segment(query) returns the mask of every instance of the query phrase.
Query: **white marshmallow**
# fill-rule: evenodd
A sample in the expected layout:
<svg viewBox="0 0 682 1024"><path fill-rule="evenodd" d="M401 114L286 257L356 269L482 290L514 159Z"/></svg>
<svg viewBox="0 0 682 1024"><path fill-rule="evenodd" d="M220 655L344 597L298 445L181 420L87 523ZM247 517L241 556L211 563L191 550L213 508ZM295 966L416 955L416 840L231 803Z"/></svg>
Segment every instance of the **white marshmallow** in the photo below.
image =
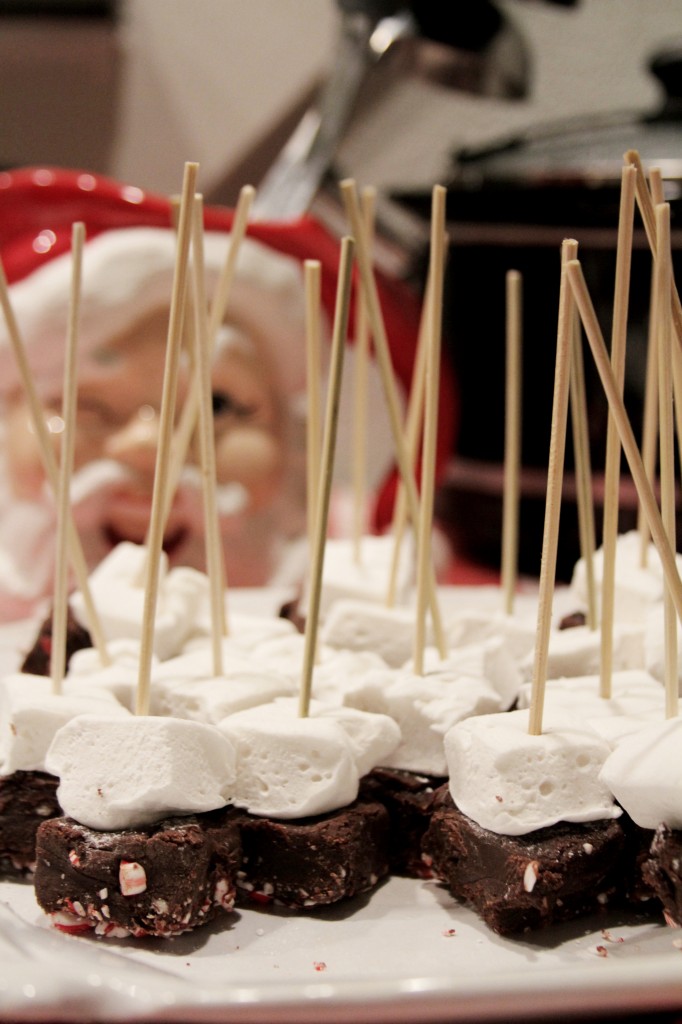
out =
<svg viewBox="0 0 682 1024"><path fill-rule="evenodd" d="M205 644L200 647L184 652L157 664L154 669L153 676L153 683L177 683L204 680L214 678L214 666L211 648ZM230 648L224 643L223 648L224 664L231 673L242 670L247 671L253 668L253 660L247 657L243 651Z"/></svg>
<svg viewBox="0 0 682 1024"><path fill-rule="evenodd" d="M217 723L227 716L247 708L269 702L280 696L290 695L296 690L293 682L287 677L250 668L231 668L223 676L211 678L176 680L154 679L150 691L150 709L152 714L212 723Z"/></svg>
<svg viewBox="0 0 682 1024"><path fill-rule="evenodd" d="M500 698L487 681L479 678L462 676L452 679L427 675L421 676L403 671L375 670L357 682L349 681L344 697L346 706L389 716L397 722L401 733L401 742L382 765L429 775L447 776L447 766L443 742L444 733L455 723L468 716L492 713L500 710Z"/></svg>
<svg viewBox="0 0 682 1024"><path fill-rule="evenodd" d="M366 601L346 599L334 602L321 629L321 638L324 643L332 647L356 651L373 650L392 668L397 668L404 664L412 654L415 628L415 613L411 608L389 608Z"/></svg>
<svg viewBox="0 0 682 1024"><path fill-rule="evenodd" d="M625 737L617 745L605 762L600 773L600 780L611 790L615 797L636 824L645 829L656 829L661 823L674 830L682 828L682 761L680 754L682 739L682 719L676 718L648 723Z"/></svg>
<svg viewBox="0 0 682 1024"><path fill-rule="evenodd" d="M92 671L87 675L80 670L72 676L69 672L66 686L75 686L95 692L108 692L125 708L132 713L136 708L139 674L139 665L115 664Z"/></svg>
<svg viewBox="0 0 682 1024"><path fill-rule="evenodd" d="M546 680L543 706L552 713L568 712L581 718L598 718L628 716L635 718L649 711L662 715L664 692L659 682L644 670L630 670L612 673L611 685L612 697L603 699L600 695L600 675L566 677ZM521 688L518 699L518 708L529 708L532 695L532 683L526 683Z"/></svg>
<svg viewBox="0 0 682 1024"><path fill-rule="evenodd" d="M644 662L647 671L663 684L665 678L665 644L664 607L662 603L650 608L645 617ZM677 669L678 681L682 675L682 627L677 619ZM678 682L678 690L682 693L682 682Z"/></svg>
<svg viewBox="0 0 682 1024"><path fill-rule="evenodd" d="M537 632L537 617L531 618L527 616L509 615L502 612L473 608L458 609L447 621L446 628L449 646L455 648L481 643L489 639L502 639L506 649L515 661L519 661L533 650Z"/></svg>
<svg viewBox="0 0 682 1024"><path fill-rule="evenodd" d="M299 717L289 709L270 704L239 712L224 719L218 726L234 745L237 751L237 773L230 801L256 815L288 819L317 815L346 806L356 798L359 786L359 776L346 731L339 723L329 718L313 717Z"/></svg>
<svg viewBox="0 0 682 1024"><path fill-rule="evenodd" d="M386 664L379 655L371 651L350 651L325 648L320 661L314 665L312 687L313 697L328 704L343 705L344 695L350 679L356 684L367 672L387 668Z"/></svg>
<svg viewBox="0 0 682 1024"><path fill-rule="evenodd" d="M358 774L360 778L377 766L386 764L387 760L400 743L401 733L399 726L390 716L378 713L370 713L351 707L329 706L320 701L310 701L309 713L313 717L330 719L339 724L345 731L350 744ZM284 700L277 700L276 706L283 704Z"/></svg>
<svg viewBox="0 0 682 1024"><path fill-rule="evenodd" d="M54 694L51 681L48 677L18 673L0 679L0 775L6 776L18 771L45 771L46 754L56 732L73 717L89 712L108 716L130 718L129 714L108 691L89 687L82 682L74 686L65 681L62 694Z"/></svg>
<svg viewBox="0 0 682 1024"><path fill-rule="evenodd" d="M107 641L122 638L140 639L143 622L145 565L147 554L144 546L122 542L92 572L89 579L92 597L99 614L103 632ZM198 607L208 585L206 575L187 567L179 567L167 571L167 557L162 552L157 605L154 628L154 653L162 660L171 657L179 651L193 627ZM81 624L87 627L84 598L79 590L71 595L70 602L76 617Z"/></svg>
<svg viewBox="0 0 682 1024"><path fill-rule="evenodd" d="M597 732L609 745L612 751L626 736L638 731L645 725L651 722L660 722L662 713L661 708L638 711L637 715L632 714L612 715L592 717L588 714L584 719L585 723Z"/></svg>
<svg viewBox="0 0 682 1024"><path fill-rule="evenodd" d="M238 649L247 652L255 650L260 644L270 639L290 635L296 632L296 628L291 621L282 617L252 614L238 613L229 610L227 617L229 631L225 639L229 650ZM191 634L184 645L184 652L200 648L206 644L212 633L212 609L205 607L205 601L198 611Z"/></svg>
<svg viewBox="0 0 682 1024"><path fill-rule="evenodd" d="M522 682L519 668L507 648L503 637L491 637L479 643L474 643L450 650L446 658L441 660L438 650L433 647L426 647L424 653L424 665L429 677L450 679L465 676L483 679L500 695L500 710L509 709L516 699ZM402 667L408 671L412 670L411 659Z"/></svg>
<svg viewBox="0 0 682 1024"><path fill-rule="evenodd" d="M395 544L395 540L392 535L366 536L361 537L361 559L356 561L353 540L347 538L329 539L325 547L322 587L320 599L320 621L324 621L332 605L339 600L365 600L380 604L386 601ZM411 534L407 534L401 546L396 581L395 603L399 605L406 604L414 581L414 544ZM307 595L302 603L307 608Z"/></svg>
<svg viewBox="0 0 682 1024"><path fill-rule="evenodd" d="M529 711L521 710L467 719L455 725L445 735L445 748L450 775L450 792L459 809L482 827L498 834L521 835L562 821L577 822L615 818L622 812L614 803L609 789L597 776L609 753L609 746L593 730L567 715L545 716L542 735L528 734Z"/></svg>
<svg viewBox="0 0 682 1024"><path fill-rule="evenodd" d="M236 761L234 748L225 735L213 726L193 722L144 716L130 716L124 721L93 715L81 715L67 723L55 736L46 758L47 769L60 777L58 800L66 813L88 827L101 830L132 828L152 823L168 816L199 813L219 808L227 804L227 794L234 782Z"/></svg>
<svg viewBox="0 0 682 1024"><path fill-rule="evenodd" d="M638 531L633 530L618 536L616 544L614 594L614 616L617 622L640 623L651 605L662 601L664 585L664 575L657 549L652 542L646 546L646 566L642 568L641 541ZM585 562L581 557L575 565L570 589L578 602L585 606L587 599L587 578ZM598 599L603 575L603 548L599 548L593 555L593 570ZM677 556L678 570L682 570L682 559Z"/></svg>
<svg viewBox="0 0 682 1024"><path fill-rule="evenodd" d="M553 630L550 635L547 664L547 678L554 678L591 675L599 673L601 661L601 633L586 626L578 626L562 630ZM625 623L614 626L613 649L613 671L644 668L644 629L642 625ZM520 663L522 678L525 682L532 680L534 668L534 651Z"/></svg>
<svg viewBox="0 0 682 1024"><path fill-rule="evenodd" d="M138 669L140 658L140 639L120 638L107 642L107 652L111 664L125 668ZM94 672L99 672L103 667L98 649L90 647L80 649L74 652L69 660L68 671L68 676L89 675ZM158 663L158 659L152 656L152 670Z"/></svg>
<svg viewBox="0 0 682 1024"><path fill-rule="evenodd" d="M305 637L298 632L266 640L253 651L250 659L252 664L263 670L270 668L298 683L301 677L303 665L305 645ZM321 644L318 651L320 658L325 654Z"/></svg>

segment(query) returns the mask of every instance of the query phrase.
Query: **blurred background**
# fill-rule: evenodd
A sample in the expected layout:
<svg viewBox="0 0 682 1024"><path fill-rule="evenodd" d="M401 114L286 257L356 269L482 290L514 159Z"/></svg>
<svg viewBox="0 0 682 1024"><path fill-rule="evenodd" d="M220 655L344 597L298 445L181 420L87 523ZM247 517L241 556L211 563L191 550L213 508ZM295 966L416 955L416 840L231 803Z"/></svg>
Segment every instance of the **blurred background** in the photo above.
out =
<svg viewBox="0 0 682 1024"><path fill-rule="evenodd" d="M430 191L435 181L448 185L451 246L446 303L446 341L461 384L461 421L457 447L437 504L440 518L466 556L494 567L499 559L504 361L504 275L509 267L521 270L524 281L524 395L521 571L534 576L539 569L554 352L559 244L568 233L578 239L593 295L608 333L620 169L625 149L638 148L645 162L662 167L673 214L673 243L678 261L680 246L682 0L472 0L395 2L380 0L0 0L0 168L45 163L96 171L160 193L179 191L184 160L198 160L205 199L231 205L245 181L263 188L261 215L295 214L279 205L290 173L306 176L310 189L294 201L334 225L340 215L333 185L341 175L379 188L381 256L388 271L419 282L427 238ZM636 430L643 391L650 265L643 232L636 233L627 378L627 400ZM570 474L566 485L559 576L567 577L578 550ZM598 475L606 416L595 381L589 379L591 441ZM623 527L634 521L634 496L623 483ZM298 125L296 157L279 156Z"/></svg>

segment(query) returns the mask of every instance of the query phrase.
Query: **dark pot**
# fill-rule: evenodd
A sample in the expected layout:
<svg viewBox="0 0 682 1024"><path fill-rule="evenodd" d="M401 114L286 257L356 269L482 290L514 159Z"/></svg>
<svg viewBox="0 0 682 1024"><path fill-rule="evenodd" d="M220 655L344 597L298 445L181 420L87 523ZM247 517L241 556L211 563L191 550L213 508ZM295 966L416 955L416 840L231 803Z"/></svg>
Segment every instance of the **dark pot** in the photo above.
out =
<svg viewBox="0 0 682 1024"><path fill-rule="evenodd" d="M511 267L522 272L524 289L522 490L519 570L535 577L539 572L544 514L544 495L549 446L557 321L561 239L577 238L580 258L605 338L610 338L621 171L625 151L637 148L645 165L661 167L671 208L674 263L678 272L682 254L682 107L680 81L680 51L660 56L651 66L668 91L664 107L650 118L621 115L562 124L477 151L457 152L448 194L448 218L451 246L447 276L446 331L449 349L461 389L461 426L450 478L439 500L439 511L468 555L490 565L499 565L501 522L501 466L504 448L504 368L505 275ZM626 371L626 404L636 436L640 436L644 386L652 261L640 217L636 212ZM607 408L589 349L585 344L590 436L596 496L595 512L600 540L600 477L604 461ZM568 580L579 550L572 470L573 457L569 423L558 577ZM631 528L636 522L636 500L626 478L623 485L621 529ZM428 218L429 196L400 196L401 201Z"/></svg>

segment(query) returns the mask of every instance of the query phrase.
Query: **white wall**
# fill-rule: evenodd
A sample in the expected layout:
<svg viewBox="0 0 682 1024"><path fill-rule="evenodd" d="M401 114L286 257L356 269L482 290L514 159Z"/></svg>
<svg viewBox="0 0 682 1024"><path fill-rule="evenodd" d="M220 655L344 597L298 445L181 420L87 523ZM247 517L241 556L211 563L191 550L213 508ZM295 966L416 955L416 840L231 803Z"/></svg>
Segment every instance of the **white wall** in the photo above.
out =
<svg viewBox="0 0 682 1024"><path fill-rule="evenodd" d="M325 0L127 0L122 38L126 74L122 83L119 130L112 158L111 173L144 186L173 192L179 190L184 160L199 160L202 186L207 190L268 132L328 66L336 21L334 4Z"/></svg>
<svg viewBox="0 0 682 1024"><path fill-rule="evenodd" d="M117 40L120 56L115 85L112 49L86 35L68 37L70 29L25 32L5 19L0 26L0 162L53 162L103 171L150 189L178 191L185 159L199 160L202 189L209 194L270 132L332 65L337 25L335 0L124 0L124 20ZM503 8L519 26L529 46L534 71L530 98L516 103L467 96L405 77L385 93L363 102L340 154L344 169L366 184L426 187L445 176L449 153L455 146L492 139L507 131L568 114L627 107L648 111L660 101L658 88L645 71L645 62L654 50L682 36L682 0L579 0L576 8L556 7L538 0L499 0ZM111 75L104 74L107 58L112 62Z"/></svg>
<svg viewBox="0 0 682 1024"><path fill-rule="evenodd" d="M128 0L128 24L124 39L127 74L122 97L120 135L114 152L113 171L119 176L165 189L176 188L183 159L199 159L205 182L218 181L270 128L333 61L338 12L332 0L155 0ZM503 9L520 29L528 44L532 75L530 98L517 102L470 97L411 77L395 83L379 102L362 103L340 155L345 168L358 179L378 185L429 185L444 175L449 153L454 146L490 139L508 131L564 115L619 107L649 110L659 102L659 89L646 71L646 60L655 50L682 35L682 0L580 0L574 9L526 0L502 0Z"/></svg>

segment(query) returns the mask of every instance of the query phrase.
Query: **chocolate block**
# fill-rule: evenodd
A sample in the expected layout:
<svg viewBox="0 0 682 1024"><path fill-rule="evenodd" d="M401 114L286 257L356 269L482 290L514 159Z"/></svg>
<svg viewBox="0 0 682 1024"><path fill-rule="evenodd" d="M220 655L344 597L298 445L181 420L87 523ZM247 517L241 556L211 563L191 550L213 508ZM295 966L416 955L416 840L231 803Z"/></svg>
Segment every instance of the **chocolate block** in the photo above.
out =
<svg viewBox="0 0 682 1024"><path fill-rule="evenodd" d="M612 819L580 824L562 822L521 836L498 835L481 827L455 807L447 787L442 787L423 844L425 853L432 858L434 871L453 895L470 903L493 931L501 935L513 935L594 913L613 903L622 903L621 882L625 844L624 833L618 821Z"/></svg>
<svg viewBox="0 0 682 1024"><path fill-rule="evenodd" d="M649 854L644 862L642 870L645 882L649 885L662 904L664 916L668 924L674 927L682 927L682 832L670 829L662 823L654 832Z"/></svg>
<svg viewBox="0 0 682 1024"><path fill-rule="evenodd" d="M36 639L33 646L26 655L20 669L21 672L37 675L49 676L51 672L52 626L52 612L41 625ZM65 672L72 654L81 649L92 647L92 641L89 632L79 624L69 606L67 621L66 653L64 670Z"/></svg>
<svg viewBox="0 0 682 1024"><path fill-rule="evenodd" d="M649 858L651 845L655 834L653 830L640 828L625 811L618 820L625 834L625 860L622 885L625 901L639 912L661 915L661 904L644 873L644 867Z"/></svg>
<svg viewBox="0 0 682 1024"><path fill-rule="evenodd" d="M432 870L422 852L422 840L429 824L437 790L444 784L444 779L397 769L378 767L361 779L360 792L361 798L377 801L385 806L389 814L390 832L389 864L392 873L409 877L432 878Z"/></svg>
<svg viewBox="0 0 682 1024"><path fill-rule="evenodd" d="M94 929L96 935L122 937L126 935L172 937L210 921L219 912L233 910L236 874L241 856L239 835L231 809L208 814L170 818L148 827L114 832L94 831L65 816L47 821L37 831L35 890L39 905L51 916L54 926L70 932Z"/></svg>
<svg viewBox="0 0 682 1024"><path fill-rule="evenodd" d="M18 771L10 775L0 778L0 877L31 877L34 871L36 852L36 831L41 823L62 813L56 794L59 781L56 777L43 772L27 771Z"/></svg>
<svg viewBox="0 0 682 1024"><path fill-rule="evenodd" d="M334 903L372 889L389 871L389 823L387 811L380 803L359 800L348 807L325 815L288 821L253 816L243 812L239 819L244 860L237 880L239 901L275 902L289 907L307 908Z"/></svg>

